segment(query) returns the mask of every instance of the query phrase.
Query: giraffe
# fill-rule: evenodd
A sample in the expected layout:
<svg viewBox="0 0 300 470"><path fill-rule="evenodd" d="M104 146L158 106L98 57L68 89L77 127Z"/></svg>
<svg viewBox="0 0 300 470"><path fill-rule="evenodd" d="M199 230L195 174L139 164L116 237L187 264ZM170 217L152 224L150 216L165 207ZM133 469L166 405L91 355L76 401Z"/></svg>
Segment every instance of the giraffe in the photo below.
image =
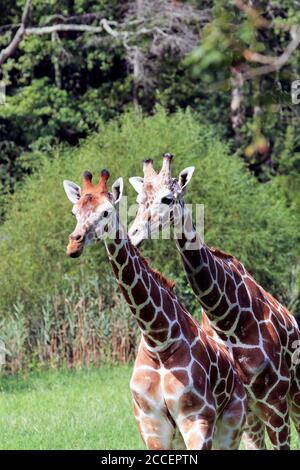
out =
<svg viewBox="0 0 300 470"><path fill-rule="evenodd" d="M300 333L294 317L276 300L258 284L235 257L206 245L194 228L191 215L184 202L183 196L194 172L194 167L189 167L181 172L178 179L172 177L171 168L172 154L165 154L160 172L155 172L152 159L144 160L144 177L133 177L129 180L137 192L138 211L128 233L132 243L137 246L157 229L161 229L170 222L174 229L176 244L181 257L186 275L194 293L205 311L204 325L211 333L211 328L226 344L244 383L248 396L248 412L245 440L248 449L265 449L264 433L265 427L274 449L290 449L290 414L294 422L299 436L300 428L300 367L295 359L295 348L299 346Z"/></svg>
<svg viewBox="0 0 300 470"><path fill-rule="evenodd" d="M102 170L98 184L92 184L92 175L89 171L84 173L82 189L72 181L64 181L64 188L69 199L73 204L72 212L77 219L76 228L70 235L67 253L70 257L77 257L82 254L84 246L97 240L103 240L119 287L141 331L141 338L130 384L134 407L134 415L143 440L148 449L169 449L178 447L190 449L209 449L213 448L228 449L238 449L246 416L247 398L245 390L226 347L214 341L210 336L205 334L200 327L180 303L172 288L172 284L159 273L151 268L146 260L131 243L118 216L118 205L123 193L123 181L120 177L112 186L111 193L107 189L108 171Z"/></svg>

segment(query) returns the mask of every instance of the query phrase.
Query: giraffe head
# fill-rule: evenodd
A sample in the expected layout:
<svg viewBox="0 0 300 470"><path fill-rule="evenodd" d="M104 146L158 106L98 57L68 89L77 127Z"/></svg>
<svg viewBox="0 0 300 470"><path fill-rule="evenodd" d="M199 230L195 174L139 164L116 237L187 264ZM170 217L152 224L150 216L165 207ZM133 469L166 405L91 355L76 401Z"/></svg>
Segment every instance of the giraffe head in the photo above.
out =
<svg viewBox="0 0 300 470"><path fill-rule="evenodd" d="M137 198L138 208L137 214L135 219L129 230L128 234L133 244L137 246L150 235L156 231L163 228L172 219L174 212L174 208L179 204L192 177L195 167L188 167L180 172L178 179L172 177L171 170L172 155L168 153L163 155L163 162L161 170L158 174L153 167L153 162L151 159L145 160L143 165L144 177L133 177L129 180L132 185L138 194Z"/></svg>
<svg viewBox="0 0 300 470"><path fill-rule="evenodd" d="M73 205L72 213L76 218L77 223L75 229L69 237L69 243L67 249L68 256L73 257L80 257L85 245L89 244L96 240L108 235L114 226L116 219L116 212L115 207L122 198L123 188L123 179L119 178L112 186L112 190L110 193L107 187L107 181L109 177L109 172L102 169L98 183L94 185L92 182L92 174L86 170L83 176L83 181L82 188L73 182L66 180L64 182L64 188L68 198Z"/></svg>

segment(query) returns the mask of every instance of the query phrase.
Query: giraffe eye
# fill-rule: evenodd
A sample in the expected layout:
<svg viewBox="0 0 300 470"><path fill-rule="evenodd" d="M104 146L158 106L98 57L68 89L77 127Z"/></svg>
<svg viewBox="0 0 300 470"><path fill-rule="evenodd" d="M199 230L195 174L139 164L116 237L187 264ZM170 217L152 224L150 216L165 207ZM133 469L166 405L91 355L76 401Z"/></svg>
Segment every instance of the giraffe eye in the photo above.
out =
<svg viewBox="0 0 300 470"><path fill-rule="evenodd" d="M161 203L167 205L171 205L173 201L174 200L170 197L163 197L161 201Z"/></svg>
<svg viewBox="0 0 300 470"><path fill-rule="evenodd" d="M109 213L107 212L109 211L104 211L103 214L103 218L107 218Z"/></svg>

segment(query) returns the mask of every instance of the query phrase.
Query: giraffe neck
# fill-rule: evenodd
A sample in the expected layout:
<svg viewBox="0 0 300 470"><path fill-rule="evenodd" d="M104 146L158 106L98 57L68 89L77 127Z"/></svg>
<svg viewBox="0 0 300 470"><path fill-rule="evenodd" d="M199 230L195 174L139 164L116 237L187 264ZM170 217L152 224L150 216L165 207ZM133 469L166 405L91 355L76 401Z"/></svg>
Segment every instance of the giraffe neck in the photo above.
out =
<svg viewBox="0 0 300 470"><path fill-rule="evenodd" d="M154 352L159 352L164 351L179 340L182 335L182 327L178 318L180 315L184 317L185 312L178 301L177 298L164 283L160 281L158 274L150 268L146 260L140 255L138 251L130 242L123 226L118 221L118 227L113 238L105 241L106 247L113 271L123 295L137 321L147 345L148 349Z"/></svg>
<svg viewBox="0 0 300 470"><path fill-rule="evenodd" d="M228 273L225 258L223 259L217 256L214 251L207 247L195 229L190 212L181 200L176 208L177 212L174 218L174 227L176 244L181 256L186 274L194 293L211 320L217 320L221 317L226 317L234 306L228 299L232 298L231 292L235 292L238 284L242 281L242 277L235 273Z"/></svg>

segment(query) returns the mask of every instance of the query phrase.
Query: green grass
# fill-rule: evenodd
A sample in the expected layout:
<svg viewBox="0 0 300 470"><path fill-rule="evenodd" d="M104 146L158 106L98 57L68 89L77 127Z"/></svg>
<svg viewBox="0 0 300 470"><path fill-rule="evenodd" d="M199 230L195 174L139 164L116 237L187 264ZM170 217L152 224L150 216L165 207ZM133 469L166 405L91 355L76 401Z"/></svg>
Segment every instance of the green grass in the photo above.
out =
<svg viewBox="0 0 300 470"><path fill-rule="evenodd" d="M0 378L0 420L1 438L0 449L140 449L144 448L133 417L132 405L129 388L129 382L133 366L104 366L98 369L71 371L64 370L34 373L27 376L7 377ZM292 440L292 449L300 448L298 439L293 429Z"/></svg>
<svg viewBox="0 0 300 470"><path fill-rule="evenodd" d="M129 387L132 366L112 367L107 366L97 369L74 371L53 371L30 375L26 377L9 377L0 379L0 407L1 449L142 449L143 447L133 416L132 404Z"/></svg>

